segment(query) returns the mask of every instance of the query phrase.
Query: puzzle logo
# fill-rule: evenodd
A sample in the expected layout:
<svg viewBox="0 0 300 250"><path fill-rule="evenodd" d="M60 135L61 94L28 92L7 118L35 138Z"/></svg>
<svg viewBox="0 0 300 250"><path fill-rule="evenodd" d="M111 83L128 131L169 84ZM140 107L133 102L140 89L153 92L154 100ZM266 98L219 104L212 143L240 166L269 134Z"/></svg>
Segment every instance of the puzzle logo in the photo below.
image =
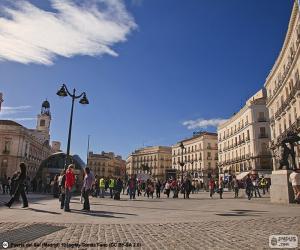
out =
<svg viewBox="0 0 300 250"><path fill-rule="evenodd" d="M269 238L269 247L272 248L297 248L298 246L298 236L294 235L271 235Z"/></svg>

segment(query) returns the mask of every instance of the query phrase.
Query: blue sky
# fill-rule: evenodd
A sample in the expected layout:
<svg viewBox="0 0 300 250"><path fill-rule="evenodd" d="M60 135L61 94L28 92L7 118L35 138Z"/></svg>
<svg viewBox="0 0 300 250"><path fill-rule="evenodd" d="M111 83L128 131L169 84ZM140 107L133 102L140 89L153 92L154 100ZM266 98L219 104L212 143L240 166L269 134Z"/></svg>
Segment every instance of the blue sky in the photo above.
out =
<svg viewBox="0 0 300 250"><path fill-rule="evenodd" d="M63 82L71 89L75 87L79 92L86 91L91 105L83 106L77 103L75 107L71 151L81 155L85 160L87 143L87 136L91 134L91 148L94 152L105 151L112 151L125 157L137 147L153 145L171 145L200 129L212 131L217 129L213 126L205 126L205 124L216 124L221 120L229 117L241 108L245 100L261 88L267 75L275 61L283 42L292 8L293 1L273 0L253 0L249 1L233 0L128 0L123 2L118 0L108 0L74 1L68 0L18 1L16 5L6 0L1 3L0 14L0 89L4 94L4 106L11 107L0 114L0 119L15 119L27 127L35 127L36 120L32 120L40 110L41 103L46 98L50 101L52 114L51 135L52 140L61 140L65 150L66 146L71 99L60 99L54 94ZM184 122L202 120L198 128L188 129Z"/></svg>

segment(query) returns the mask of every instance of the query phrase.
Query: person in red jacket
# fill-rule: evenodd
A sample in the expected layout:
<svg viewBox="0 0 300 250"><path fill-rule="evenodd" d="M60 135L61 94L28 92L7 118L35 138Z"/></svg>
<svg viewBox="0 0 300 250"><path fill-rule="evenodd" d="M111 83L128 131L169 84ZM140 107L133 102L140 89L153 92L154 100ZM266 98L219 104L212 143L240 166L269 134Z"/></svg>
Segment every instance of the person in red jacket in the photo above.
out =
<svg viewBox="0 0 300 250"><path fill-rule="evenodd" d="M74 167L74 165L72 164L68 166L68 168L66 172L65 187L65 199L64 210L65 212L69 212L71 211L69 206L71 197L72 189L75 183L75 176L73 171Z"/></svg>

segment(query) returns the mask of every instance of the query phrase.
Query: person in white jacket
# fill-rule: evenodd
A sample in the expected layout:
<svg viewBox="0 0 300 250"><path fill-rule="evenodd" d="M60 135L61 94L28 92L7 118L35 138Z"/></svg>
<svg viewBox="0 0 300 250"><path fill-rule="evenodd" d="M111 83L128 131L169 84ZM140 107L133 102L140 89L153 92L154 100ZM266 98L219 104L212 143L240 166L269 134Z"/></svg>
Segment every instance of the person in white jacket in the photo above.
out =
<svg viewBox="0 0 300 250"><path fill-rule="evenodd" d="M294 169L292 173L290 175L289 180L292 185L294 193L295 198L295 202L300 204L300 169Z"/></svg>

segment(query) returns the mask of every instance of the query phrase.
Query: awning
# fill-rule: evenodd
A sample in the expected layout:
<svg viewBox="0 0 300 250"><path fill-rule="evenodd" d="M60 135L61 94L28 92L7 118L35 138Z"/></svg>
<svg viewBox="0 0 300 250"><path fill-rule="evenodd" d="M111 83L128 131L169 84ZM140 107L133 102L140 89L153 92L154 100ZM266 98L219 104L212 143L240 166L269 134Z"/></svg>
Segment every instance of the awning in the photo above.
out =
<svg viewBox="0 0 300 250"><path fill-rule="evenodd" d="M236 178L237 180L241 180L245 178L250 172L248 170L247 172L243 172L237 175Z"/></svg>

